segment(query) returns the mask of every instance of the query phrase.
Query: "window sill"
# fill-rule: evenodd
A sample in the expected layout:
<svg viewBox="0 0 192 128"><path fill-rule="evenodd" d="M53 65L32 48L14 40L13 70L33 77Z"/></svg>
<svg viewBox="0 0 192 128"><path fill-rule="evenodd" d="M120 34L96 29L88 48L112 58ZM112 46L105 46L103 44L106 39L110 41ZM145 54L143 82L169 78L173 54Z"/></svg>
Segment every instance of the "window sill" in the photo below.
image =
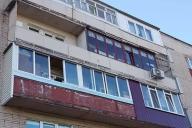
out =
<svg viewBox="0 0 192 128"><path fill-rule="evenodd" d="M94 90L89 89L75 85L67 83L59 82L46 78L45 78L38 76L37 76L33 74L18 70L15 70L13 73L13 77L14 75L29 79L36 81L37 81L49 84L55 86L68 89L72 90L86 93L97 96L113 100L122 102L130 104L133 104L133 100L131 99L120 97L115 96L98 92Z"/></svg>

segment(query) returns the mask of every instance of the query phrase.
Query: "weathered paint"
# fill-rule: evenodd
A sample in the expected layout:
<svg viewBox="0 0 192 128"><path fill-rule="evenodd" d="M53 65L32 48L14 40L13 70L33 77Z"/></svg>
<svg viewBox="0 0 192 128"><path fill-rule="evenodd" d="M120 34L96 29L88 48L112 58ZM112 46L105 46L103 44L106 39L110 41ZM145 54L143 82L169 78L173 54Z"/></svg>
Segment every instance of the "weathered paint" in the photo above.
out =
<svg viewBox="0 0 192 128"><path fill-rule="evenodd" d="M169 113L145 107L143 98L139 83L134 81L130 81L130 88L132 92L132 95L135 109L136 113L136 118L141 121L148 122L161 125L166 127L181 128L189 128L190 126L190 125L186 117L185 116L181 116L174 114Z"/></svg>
<svg viewBox="0 0 192 128"><path fill-rule="evenodd" d="M65 106L71 106L77 108L81 110L85 110L102 114L106 116L109 116L126 120L135 119L135 113L133 105L125 103L122 103L117 101L104 98L84 93L71 90L63 88L56 87L52 85L48 85L43 83L18 77L14 77L14 97L22 97L35 100L39 100L46 103L51 104L57 104Z"/></svg>

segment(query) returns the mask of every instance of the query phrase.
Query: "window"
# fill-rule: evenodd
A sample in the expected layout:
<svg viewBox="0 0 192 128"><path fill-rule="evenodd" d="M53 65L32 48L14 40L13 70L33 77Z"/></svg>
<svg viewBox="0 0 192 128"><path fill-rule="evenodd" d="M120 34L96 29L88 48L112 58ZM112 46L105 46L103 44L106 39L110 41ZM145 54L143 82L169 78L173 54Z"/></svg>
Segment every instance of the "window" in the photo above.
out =
<svg viewBox="0 0 192 128"><path fill-rule="evenodd" d="M128 87L126 79L120 78L118 78L118 83L120 94L121 97L130 98L129 90Z"/></svg>
<svg viewBox="0 0 192 128"><path fill-rule="evenodd" d="M174 106L172 98L170 94L167 93L165 94L168 106L170 111L172 112L176 111L174 109Z"/></svg>
<svg viewBox="0 0 192 128"><path fill-rule="evenodd" d="M147 29L145 29L146 35L147 40L152 41L153 41L153 39L151 31Z"/></svg>
<svg viewBox="0 0 192 128"><path fill-rule="evenodd" d="M168 92L161 89L153 88L155 87L150 87L147 85L141 84L141 88L144 100L145 105L146 107L155 108L159 110L160 110L177 114L182 115L184 115L183 109L178 95L174 93Z"/></svg>
<svg viewBox="0 0 192 128"><path fill-rule="evenodd" d="M48 61L48 57L47 56L36 53L35 56L35 74L42 77L48 78L49 76L49 70Z"/></svg>
<svg viewBox="0 0 192 128"><path fill-rule="evenodd" d="M73 128L71 126L63 125L59 125L58 128Z"/></svg>
<svg viewBox="0 0 192 128"><path fill-rule="evenodd" d="M80 0L74 0L75 6L77 8L81 9L81 5Z"/></svg>
<svg viewBox="0 0 192 128"><path fill-rule="evenodd" d="M148 86L147 86L143 84L142 85L141 87L144 100L145 106L150 107L152 107L152 104L149 93Z"/></svg>
<svg viewBox="0 0 192 128"><path fill-rule="evenodd" d="M131 50L131 47L127 46L124 46L125 50L125 55L126 63L128 64L132 64L132 60L133 54Z"/></svg>
<svg viewBox="0 0 192 128"><path fill-rule="evenodd" d="M88 31L88 36L87 40L88 44L88 50L93 52L97 53L97 42L95 38L96 38L95 34L91 31Z"/></svg>
<svg viewBox="0 0 192 128"><path fill-rule="evenodd" d="M106 38L107 47L108 53L108 57L113 58L115 58L115 49L113 43L114 42L110 39Z"/></svg>
<svg viewBox="0 0 192 128"><path fill-rule="evenodd" d="M107 86L108 90L108 94L116 96L118 96L118 91L116 82L116 78L114 76L106 75Z"/></svg>
<svg viewBox="0 0 192 128"><path fill-rule="evenodd" d="M97 4L96 7L97 5L97 9L98 15L99 17L105 19L105 8L102 6Z"/></svg>
<svg viewBox="0 0 192 128"><path fill-rule="evenodd" d="M138 49L134 48L133 49L133 55L135 67L136 66L140 68L142 68L141 59L141 57Z"/></svg>
<svg viewBox="0 0 192 128"><path fill-rule="evenodd" d="M26 72L33 73L33 51L22 48L19 48L19 70L25 71Z"/></svg>
<svg viewBox="0 0 192 128"><path fill-rule="evenodd" d="M122 62L126 62L127 64L131 64L138 67L143 69L149 71L153 68L156 68L157 66L154 54L146 50L145 51L128 45L123 45L123 42L117 41L100 34L97 33L90 30L88 30L87 33L87 47L88 51L94 52L117 60Z"/></svg>
<svg viewBox="0 0 192 128"><path fill-rule="evenodd" d="M150 70L150 66L148 56L146 52L142 51L141 52L141 56L143 69L150 71L148 70Z"/></svg>
<svg viewBox="0 0 192 128"><path fill-rule="evenodd" d="M171 95L173 96L174 104L175 102L175 107L177 111L178 114L184 114L182 106L178 95L176 94Z"/></svg>
<svg viewBox="0 0 192 128"><path fill-rule="evenodd" d="M156 65L156 61L154 55L150 54L148 54L149 62L150 69L157 67Z"/></svg>
<svg viewBox="0 0 192 128"><path fill-rule="evenodd" d="M62 60L55 57L50 57L50 63L51 75L51 79L52 79L59 82L63 82L64 81L63 76L63 61Z"/></svg>
<svg viewBox="0 0 192 128"><path fill-rule="evenodd" d="M105 55L106 57L106 44L103 36L102 36L98 34L96 34L96 36L98 44L98 53L102 55Z"/></svg>
<svg viewBox="0 0 192 128"><path fill-rule="evenodd" d="M157 95L156 90L150 88L150 92L153 104L154 107L156 108L160 108L159 100L158 99Z"/></svg>
<svg viewBox="0 0 192 128"><path fill-rule="evenodd" d="M85 0L81 0L81 6L82 10L87 11L88 10L87 7L87 2L86 4Z"/></svg>
<svg viewBox="0 0 192 128"><path fill-rule="evenodd" d="M104 83L103 76L102 72L94 71L95 81L96 91L100 92L105 93Z"/></svg>
<svg viewBox="0 0 192 128"><path fill-rule="evenodd" d="M145 32L143 26L137 24L138 35L143 38L145 38Z"/></svg>
<svg viewBox="0 0 192 128"><path fill-rule="evenodd" d="M129 27L129 29L131 33L136 34L135 24L132 22L128 21Z"/></svg>
<svg viewBox="0 0 192 128"><path fill-rule="evenodd" d="M26 121L25 126L25 128L72 128L72 126L66 125L62 125L50 123L39 121L32 121L28 120L30 121Z"/></svg>
<svg viewBox="0 0 192 128"><path fill-rule="evenodd" d="M187 61L189 69L192 69L192 59L191 58L187 58Z"/></svg>
<svg viewBox="0 0 192 128"><path fill-rule="evenodd" d="M82 67L82 71L83 81L83 85L84 87L89 89L93 89L93 82L92 77L92 73L91 69L84 67Z"/></svg>
<svg viewBox="0 0 192 128"><path fill-rule="evenodd" d="M96 15L96 10L95 3L91 1L87 0L89 11L91 14Z"/></svg>
<svg viewBox="0 0 192 128"><path fill-rule="evenodd" d="M40 128L40 122L32 121L27 121L25 125L25 128Z"/></svg>
<svg viewBox="0 0 192 128"><path fill-rule="evenodd" d="M64 0L64 2L70 5L72 5L73 4L73 0Z"/></svg>
<svg viewBox="0 0 192 128"><path fill-rule="evenodd" d="M66 77L66 82L69 83L76 85L78 85L78 80L77 69L77 65L69 62L67 62L65 63Z"/></svg>
<svg viewBox="0 0 192 128"><path fill-rule="evenodd" d="M116 58L118 60L124 62L124 58L123 49L121 44L117 42L115 42Z"/></svg>
<svg viewBox="0 0 192 128"><path fill-rule="evenodd" d="M163 90L158 89L157 91L160 103L163 110L168 111L168 108L165 97Z"/></svg>
<svg viewBox="0 0 192 128"><path fill-rule="evenodd" d="M117 20L115 12L111 10L107 9L106 14L106 20L112 23L117 25Z"/></svg>
<svg viewBox="0 0 192 128"><path fill-rule="evenodd" d="M43 126L43 128L55 128L55 125L53 124L44 123Z"/></svg>

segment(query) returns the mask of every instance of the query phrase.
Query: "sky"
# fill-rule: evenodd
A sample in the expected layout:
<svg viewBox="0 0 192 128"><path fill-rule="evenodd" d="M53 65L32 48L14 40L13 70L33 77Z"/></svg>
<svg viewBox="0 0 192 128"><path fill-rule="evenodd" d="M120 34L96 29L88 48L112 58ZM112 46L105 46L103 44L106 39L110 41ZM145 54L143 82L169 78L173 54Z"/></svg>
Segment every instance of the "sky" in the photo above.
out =
<svg viewBox="0 0 192 128"><path fill-rule="evenodd" d="M143 20L160 28L161 31L166 33L179 39L182 40L187 43L192 44L192 0L101 0L104 2L113 6L114 7L119 9L125 12Z"/></svg>

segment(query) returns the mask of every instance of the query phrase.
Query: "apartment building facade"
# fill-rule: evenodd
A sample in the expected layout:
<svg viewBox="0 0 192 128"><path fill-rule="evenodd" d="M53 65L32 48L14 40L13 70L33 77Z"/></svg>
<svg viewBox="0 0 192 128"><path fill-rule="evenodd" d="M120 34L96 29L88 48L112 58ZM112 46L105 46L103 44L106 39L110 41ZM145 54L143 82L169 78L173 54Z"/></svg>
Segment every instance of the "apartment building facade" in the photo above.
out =
<svg viewBox="0 0 192 128"><path fill-rule="evenodd" d="M192 80L191 77L192 69L191 65L192 63L191 59L192 55L192 46L176 38L164 33L162 33L162 39L167 49L169 55L171 67L173 69L172 72L177 81L180 92L181 99L183 103L184 108L186 108L186 111L188 115L190 122L192 122L192 111L191 106L192 108L191 102L191 98L190 96L192 88L191 87Z"/></svg>
<svg viewBox="0 0 192 128"><path fill-rule="evenodd" d="M177 81L172 73L167 50L162 39L162 35L159 28L135 17L125 13L100 1L93 0L3 0L0 5L1 9L0 24L1 28L0 39L1 48L0 53L0 73L1 96L0 119L0 127L5 128L77 128L138 128L142 127L151 128L166 128L170 127L179 128L189 128L190 124L183 108L180 98L180 92Z"/></svg>

